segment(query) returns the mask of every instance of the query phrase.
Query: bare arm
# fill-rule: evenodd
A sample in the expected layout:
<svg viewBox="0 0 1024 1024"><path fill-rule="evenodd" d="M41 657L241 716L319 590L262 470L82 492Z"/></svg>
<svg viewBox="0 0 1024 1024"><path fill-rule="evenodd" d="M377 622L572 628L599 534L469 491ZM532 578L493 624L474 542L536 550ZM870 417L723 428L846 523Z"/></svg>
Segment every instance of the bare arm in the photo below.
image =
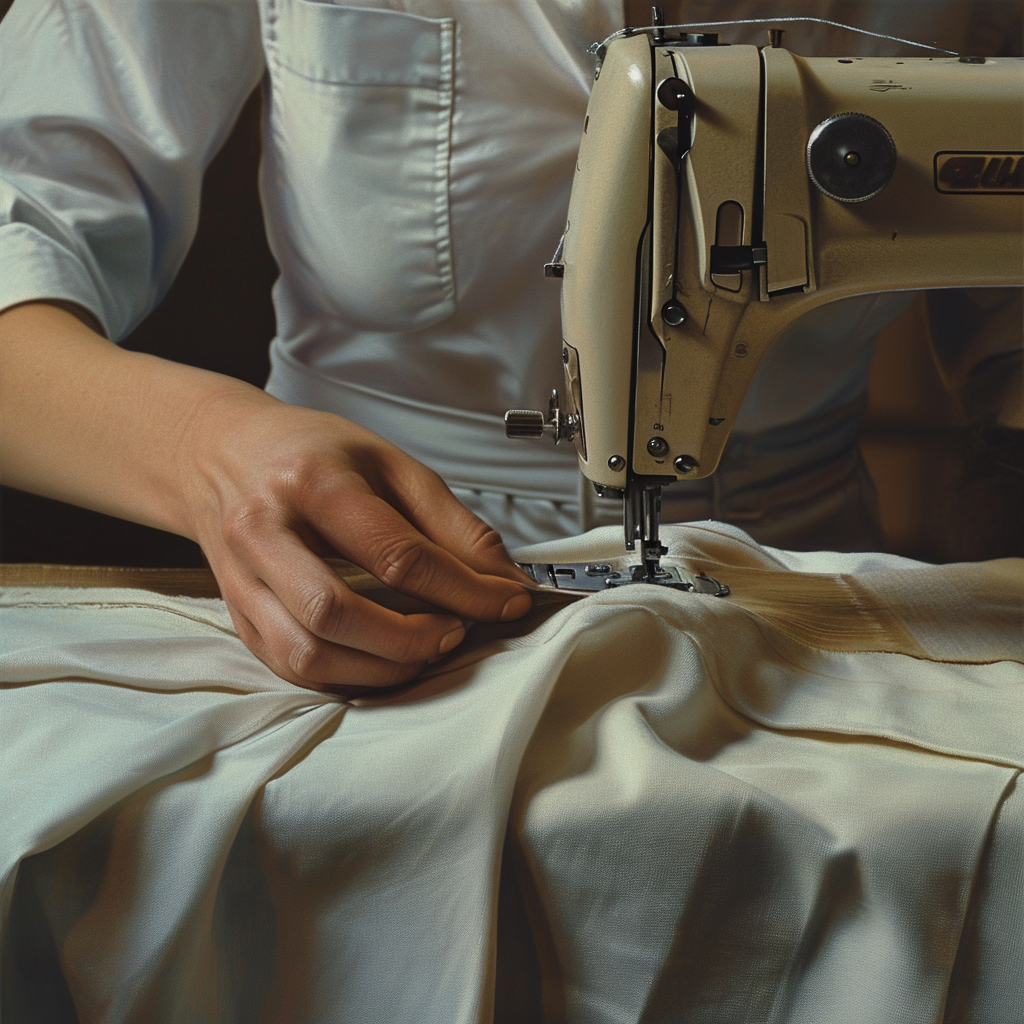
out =
<svg viewBox="0 0 1024 1024"><path fill-rule="evenodd" d="M203 547L243 641L276 673L302 686L333 690L392 685L413 678L425 661L453 647L464 635L457 615L491 622L517 618L531 605L497 534L459 504L438 476L371 432L339 417L284 404L256 388L224 376L117 348L64 308L32 302L0 313L0 478L4 483L190 537ZM319 556L335 552L369 570L388 585L455 613L399 615L349 591Z"/></svg>

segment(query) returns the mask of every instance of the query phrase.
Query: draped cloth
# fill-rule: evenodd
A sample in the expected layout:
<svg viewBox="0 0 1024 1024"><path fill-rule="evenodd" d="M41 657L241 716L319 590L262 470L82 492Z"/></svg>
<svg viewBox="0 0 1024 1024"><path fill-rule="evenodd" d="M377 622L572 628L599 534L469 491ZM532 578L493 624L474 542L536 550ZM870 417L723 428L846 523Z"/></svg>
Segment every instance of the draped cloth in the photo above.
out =
<svg viewBox="0 0 1024 1024"><path fill-rule="evenodd" d="M244 649L221 601L135 589L8 586L0 592L0 1013L7 1022L468 1022L883 1022L1024 1020L1024 785L1024 563L1018 560L936 567L882 555L797 554L759 547L737 528L708 524L666 528L670 562L710 573L733 589L727 598L632 586L571 601L545 600L525 623L472 628L468 644L400 693L352 704L281 681ZM622 548L618 531L601 531L519 553L530 560L616 560Z"/></svg>

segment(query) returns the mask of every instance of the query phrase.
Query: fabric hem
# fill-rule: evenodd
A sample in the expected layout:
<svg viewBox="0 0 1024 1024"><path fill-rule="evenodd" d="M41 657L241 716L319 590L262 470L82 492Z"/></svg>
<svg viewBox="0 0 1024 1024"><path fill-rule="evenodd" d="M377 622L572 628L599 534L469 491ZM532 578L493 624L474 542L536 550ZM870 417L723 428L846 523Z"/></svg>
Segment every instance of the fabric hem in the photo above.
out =
<svg viewBox="0 0 1024 1024"><path fill-rule="evenodd" d="M113 337L100 296L88 272L79 260L58 242L29 225L19 223L0 226L0 312L26 302L54 300L73 303L82 307L94 316L108 338Z"/></svg>

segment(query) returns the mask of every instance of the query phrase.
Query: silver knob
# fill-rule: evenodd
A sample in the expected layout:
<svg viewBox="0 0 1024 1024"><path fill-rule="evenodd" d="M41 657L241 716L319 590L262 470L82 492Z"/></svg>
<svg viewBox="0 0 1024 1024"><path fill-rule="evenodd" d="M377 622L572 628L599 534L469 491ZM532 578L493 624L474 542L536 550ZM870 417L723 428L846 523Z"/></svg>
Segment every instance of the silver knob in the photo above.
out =
<svg viewBox="0 0 1024 1024"><path fill-rule="evenodd" d="M515 409L506 411L504 419L506 436L512 438L538 439L544 436L546 421L543 413L535 410L520 410Z"/></svg>

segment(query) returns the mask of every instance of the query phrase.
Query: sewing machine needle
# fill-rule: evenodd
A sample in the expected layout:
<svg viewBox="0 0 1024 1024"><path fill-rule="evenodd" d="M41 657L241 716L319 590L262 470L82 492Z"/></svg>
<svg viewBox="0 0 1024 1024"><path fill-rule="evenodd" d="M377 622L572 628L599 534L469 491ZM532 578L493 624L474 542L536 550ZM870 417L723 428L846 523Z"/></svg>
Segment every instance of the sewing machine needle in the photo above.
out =
<svg viewBox="0 0 1024 1024"><path fill-rule="evenodd" d="M645 574L648 580L653 580L660 571L660 559L667 549L662 546L659 539L659 528L661 493L661 487L646 487L642 489L641 526L641 556Z"/></svg>

